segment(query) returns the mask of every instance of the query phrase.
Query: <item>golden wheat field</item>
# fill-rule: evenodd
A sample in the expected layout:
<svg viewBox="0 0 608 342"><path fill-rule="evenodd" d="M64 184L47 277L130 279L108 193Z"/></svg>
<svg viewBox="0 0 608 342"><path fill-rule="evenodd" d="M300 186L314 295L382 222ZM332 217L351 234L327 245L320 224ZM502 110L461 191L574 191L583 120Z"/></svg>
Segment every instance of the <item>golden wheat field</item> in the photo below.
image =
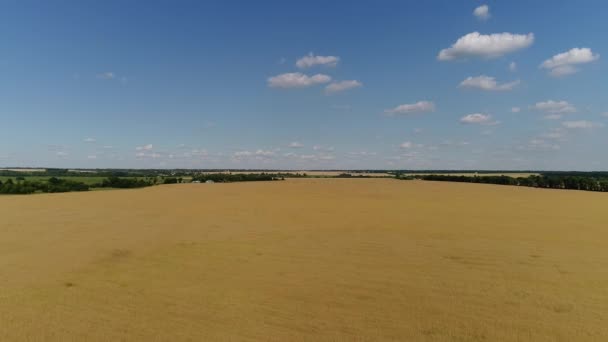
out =
<svg viewBox="0 0 608 342"><path fill-rule="evenodd" d="M177 184L143 189L0 197L0 341L485 341L608 341L608 194L471 184L380 179L299 179L280 182L217 184Z"/></svg>

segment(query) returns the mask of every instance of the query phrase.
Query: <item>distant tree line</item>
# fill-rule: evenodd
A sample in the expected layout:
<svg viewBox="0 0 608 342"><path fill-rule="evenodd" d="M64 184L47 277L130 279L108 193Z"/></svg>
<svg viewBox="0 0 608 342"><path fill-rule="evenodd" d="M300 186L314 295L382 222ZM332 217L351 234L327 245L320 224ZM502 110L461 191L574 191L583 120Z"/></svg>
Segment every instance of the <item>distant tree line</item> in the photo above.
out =
<svg viewBox="0 0 608 342"><path fill-rule="evenodd" d="M239 174L219 173L211 173L209 174L202 174L193 176L192 181L196 181L203 182L210 181L222 183L235 182L258 181L267 181L284 180L284 176L276 174L264 173Z"/></svg>
<svg viewBox="0 0 608 342"><path fill-rule="evenodd" d="M77 191L88 191L90 186L82 182L79 182L52 177L46 182L34 181L28 181L21 177L17 177L16 181L9 179L4 182L0 181L0 194L29 194L37 192L49 193L53 193Z"/></svg>
<svg viewBox="0 0 608 342"><path fill-rule="evenodd" d="M145 179L139 178L121 178L117 176L111 176L105 179L98 185L95 187L108 188L120 188L124 189L129 188L140 188L150 186L156 184L157 181L156 178Z"/></svg>
<svg viewBox="0 0 608 342"><path fill-rule="evenodd" d="M163 180L163 184L175 184L184 182L182 177L168 177Z"/></svg>
<svg viewBox="0 0 608 342"><path fill-rule="evenodd" d="M142 179L132 178L122 178L114 176L109 177L98 184L94 184L90 185L83 182L76 181L54 177L52 177L45 181L28 181L27 177L19 176L14 180L10 178L4 181L0 181L0 194L21 194L44 193L54 193L80 191L87 191L93 188L139 188L153 185L157 183L157 178Z"/></svg>
<svg viewBox="0 0 608 342"><path fill-rule="evenodd" d="M334 177L335 178L376 178L375 176L362 174L358 174L354 175L350 173L341 173Z"/></svg>
<svg viewBox="0 0 608 342"><path fill-rule="evenodd" d="M507 185L523 186L541 188L566 189L592 191L608 192L608 173L570 173L565 172L561 173L551 173L536 175L532 175L528 177L510 177L505 175L495 176L466 176L430 174L431 175L411 175L397 178L401 179L418 179L432 181L445 181L456 182L477 183Z"/></svg>

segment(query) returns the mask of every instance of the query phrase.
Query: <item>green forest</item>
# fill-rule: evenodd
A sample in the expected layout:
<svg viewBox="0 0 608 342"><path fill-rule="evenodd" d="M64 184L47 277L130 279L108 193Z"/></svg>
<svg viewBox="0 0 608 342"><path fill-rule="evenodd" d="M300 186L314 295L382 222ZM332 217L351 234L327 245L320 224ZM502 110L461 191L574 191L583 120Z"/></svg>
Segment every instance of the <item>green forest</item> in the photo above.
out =
<svg viewBox="0 0 608 342"><path fill-rule="evenodd" d="M471 175L473 176L430 174L422 175L396 176L400 179L417 179L431 181L442 181L457 182L476 183L521 186L541 188L562 189L593 191L608 192L608 172L546 172L539 175L532 175L528 177L512 177L504 175L496 176Z"/></svg>

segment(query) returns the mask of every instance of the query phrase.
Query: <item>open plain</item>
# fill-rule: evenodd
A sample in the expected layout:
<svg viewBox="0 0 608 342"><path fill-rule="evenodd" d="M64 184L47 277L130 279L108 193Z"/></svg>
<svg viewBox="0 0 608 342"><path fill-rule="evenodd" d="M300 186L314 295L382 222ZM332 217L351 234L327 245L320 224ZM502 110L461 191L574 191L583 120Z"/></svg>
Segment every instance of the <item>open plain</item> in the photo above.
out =
<svg viewBox="0 0 608 342"><path fill-rule="evenodd" d="M0 341L322 341L423 340L436 341L517 340L554 341L608 340L608 194L487 185L383 179L291 179L286 181L221 184L177 184L142 189L22 196L0 196Z"/></svg>

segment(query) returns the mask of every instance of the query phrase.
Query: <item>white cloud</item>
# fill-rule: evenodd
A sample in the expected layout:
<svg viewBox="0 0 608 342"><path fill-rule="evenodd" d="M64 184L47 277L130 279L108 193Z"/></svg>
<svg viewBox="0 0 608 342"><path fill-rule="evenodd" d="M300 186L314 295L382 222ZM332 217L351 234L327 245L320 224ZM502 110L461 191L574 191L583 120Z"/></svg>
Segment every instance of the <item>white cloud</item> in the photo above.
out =
<svg viewBox="0 0 608 342"><path fill-rule="evenodd" d="M560 149L560 146L557 144L549 143L542 139L535 138L535 139L530 140L527 146L523 146L519 148L521 149L535 151L556 151Z"/></svg>
<svg viewBox="0 0 608 342"><path fill-rule="evenodd" d="M408 141L407 141L400 144L400 148L403 149L409 149L413 147L415 145L412 142Z"/></svg>
<svg viewBox="0 0 608 342"><path fill-rule="evenodd" d="M548 114L544 116L545 119L550 120L557 120L561 119L563 115L561 114Z"/></svg>
<svg viewBox="0 0 608 342"><path fill-rule="evenodd" d="M517 71L517 64L515 62L511 62L509 65L509 69L512 73L513 72Z"/></svg>
<svg viewBox="0 0 608 342"><path fill-rule="evenodd" d="M548 69L551 76L559 77L569 75L580 71L574 66L576 65L590 63L599 59L601 55L597 54L594 54L590 48L574 48L566 52L560 53L544 61L540 66L541 68Z"/></svg>
<svg viewBox="0 0 608 342"><path fill-rule="evenodd" d="M257 151L256 149L255 155L258 156L267 157L271 157L275 155L276 154L272 151L258 149Z"/></svg>
<svg viewBox="0 0 608 342"><path fill-rule="evenodd" d="M95 155L91 155L87 156L87 158L88 159L92 160L97 159L97 156Z"/></svg>
<svg viewBox="0 0 608 342"><path fill-rule="evenodd" d="M427 101L419 101L412 104L403 104L396 107L392 109L385 110L385 113L392 115L406 115L415 113L430 112L435 111L435 106L433 102Z"/></svg>
<svg viewBox="0 0 608 342"><path fill-rule="evenodd" d="M238 151L234 153L234 157L248 157L253 155L255 153L248 151Z"/></svg>
<svg viewBox="0 0 608 342"><path fill-rule="evenodd" d="M549 71L549 75L553 76L554 77L561 77L573 74L578 72L579 70L576 68L570 65L564 65L562 66L556 67L552 69Z"/></svg>
<svg viewBox="0 0 608 342"><path fill-rule="evenodd" d="M521 108L519 107L512 107L511 110L512 113L519 113L521 110Z"/></svg>
<svg viewBox="0 0 608 342"><path fill-rule="evenodd" d="M330 160L334 160L335 158L335 156L331 155L320 155L319 158L321 160L327 161Z"/></svg>
<svg viewBox="0 0 608 342"><path fill-rule="evenodd" d="M162 157L161 153L153 152L148 153L144 151L140 151L139 153L138 151L135 155L137 159L148 158L157 159Z"/></svg>
<svg viewBox="0 0 608 342"><path fill-rule="evenodd" d="M566 101L559 101L547 100L549 101L539 102L532 106L530 108L549 114L544 117L547 119L559 119L564 114L574 113L578 110L572 105Z"/></svg>
<svg viewBox="0 0 608 342"><path fill-rule="evenodd" d="M558 140L563 138L564 136L564 132L562 128L555 128L548 132L541 135L542 138L547 139Z"/></svg>
<svg viewBox="0 0 608 342"><path fill-rule="evenodd" d="M479 20L483 20L484 21L490 18L491 16L489 9L489 6L488 6L484 4L476 8L475 9L473 12L474 16L478 18Z"/></svg>
<svg viewBox="0 0 608 342"><path fill-rule="evenodd" d="M293 148L301 148L305 146L301 143L296 141L292 142L288 145L288 147Z"/></svg>
<svg viewBox="0 0 608 342"><path fill-rule="evenodd" d="M491 115L480 113L472 113L474 114L470 114L463 116L460 120L460 122L464 124L469 124L490 125L495 125L499 123L497 121L493 121Z"/></svg>
<svg viewBox="0 0 608 342"><path fill-rule="evenodd" d="M569 129L589 129L594 128L603 127L603 124L599 123L596 123L584 120L579 120L581 121L568 121L562 122L562 126Z"/></svg>
<svg viewBox="0 0 608 342"><path fill-rule="evenodd" d="M136 147L136 150L139 151L147 151L152 150L153 146L152 144L146 144L148 145L140 146Z"/></svg>
<svg viewBox="0 0 608 342"><path fill-rule="evenodd" d="M64 151L57 151L56 154L56 156L61 157L67 157L68 155L68 153Z"/></svg>
<svg viewBox="0 0 608 342"><path fill-rule="evenodd" d="M275 88L302 88L311 86L319 84L327 83L331 81L331 77L327 75L321 74L316 74L312 76L309 76L299 72L293 73L286 73L275 76L268 78L268 86Z"/></svg>
<svg viewBox="0 0 608 342"><path fill-rule="evenodd" d="M601 116L608 117L608 112L605 112L601 114Z"/></svg>
<svg viewBox="0 0 608 342"><path fill-rule="evenodd" d="M348 153L350 156L357 157L372 157L377 155L377 152L361 151L353 151Z"/></svg>
<svg viewBox="0 0 608 342"><path fill-rule="evenodd" d="M511 90L521 82L518 80L506 83L500 84L496 81L494 77L491 77L484 75L473 77L469 77L462 81L459 86L466 88L475 88L488 91L507 91Z"/></svg>
<svg viewBox="0 0 608 342"><path fill-rule="evenodd" d="M325 91L328 94L344 91L355 88L361 87L362 83L356 80L346 80L344 81L334 82L326 86Z"/></svg>
<svg viewBox="0 0 608 342"><path fill-rule="evenodd" d="M104 72L97 75L97 78L106 80L113 79L117 76L116 75L114 72Z"/></svg>
<svg viewBox="0 0 608 342"><path fill-rule="evenodd" d="M83 140L83 141L88 143L92 143L96 142L96 139L89 137L88 137Z"/></svg>
<svg viewBox="0 0 608 342"><path fill-rule="evenodd" d="M534 33L524 34L513 34L508 32L485 35L478 32L472 32L460 38L449 48L441 50L437 58L441 61L447 61L462 58L472 57L491 58L495 58L530 46L534 41Z"/></svg>
<svg viewBox="0 0 608 342"><path fill-rule="evenodd" d="M296 66L299 68L308 68L319 65L324 66L335 67L341 59L336 56L315 56L312 52L307 55L301 58L296 61Z"/></svg>
<svg viewBox="0 0 608 342"><path fill-rule="evenodd" d="M330 152L334 151L334 147L330 146L326 146L317 145L313 146L313 150L316 151L325 151Z"/></svg>

